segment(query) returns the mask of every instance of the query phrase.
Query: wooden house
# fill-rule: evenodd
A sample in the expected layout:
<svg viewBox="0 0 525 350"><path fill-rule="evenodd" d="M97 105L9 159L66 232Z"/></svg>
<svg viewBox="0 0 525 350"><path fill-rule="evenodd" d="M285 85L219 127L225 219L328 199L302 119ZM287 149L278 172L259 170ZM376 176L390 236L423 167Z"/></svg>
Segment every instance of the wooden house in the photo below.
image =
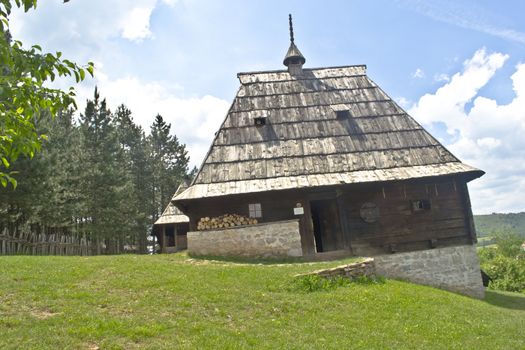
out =
<svg viewBox="0 0 525 350"><path fill-rule="evenodd" d="M160 217L154 224L152 232L159 243L161 253L170 253L182 250L187 248L187 233L189 229L189 218L170 202ZM175 196L183 192L188 187L186 183L182 183L175 192Z"/></svg>
<svg viewBox="0 0 525 350"><path fill-rule="evenodd" d="M230 213L255 218L262 229L273 223L296 221L303 255L342 250L358 255L371 255L461 245L472 245L476 240L467 183L485 173L461 162L382 90L367 74L365 65L313 68L304 68L305 59L295 44L291 29L291 45L284 59L285 70L239 73L240 87L199 171L190 186L173 198L173 203L189 217L189 230L196 233L194 244L201 246L204 239L212 246L218 241L227 242L222 229L197 232L199 220ZM241 241L245 226L227 228L228 232L238 229ZM214 252L213 247L208 247L203 252ZM263 243L273 241L266 236ZM238 246L231 252L237 254Z"/></svg>

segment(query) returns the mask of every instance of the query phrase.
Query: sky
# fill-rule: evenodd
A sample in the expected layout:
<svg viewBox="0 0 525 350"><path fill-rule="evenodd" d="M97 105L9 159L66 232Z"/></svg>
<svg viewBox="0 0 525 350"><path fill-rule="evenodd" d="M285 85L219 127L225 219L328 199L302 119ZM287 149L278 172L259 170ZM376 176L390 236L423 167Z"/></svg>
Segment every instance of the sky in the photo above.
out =
<svg viewBox="0 0 525 350"><path fill-rule="evenodd" d="M37 9L28 13L17 11L10 18L12 35L27 45L39 43L46 52L61 51L65 57L80 63L95 62L95 76L76 86L80 113L97 85L112 110L123 103L132 111L134 120L148 132L155 116L160 113L172 126L172 131L188 147L191 165L200 165L239 87L237 72L284 69L282 61L289 45L288 13L294 16L295 42L306 58L305 68L367 64L367 75L462 161L485 171L486 175L468 184L474 214L525 211L525 105L525 0L343 0L339 1L275 0L257 1L231 0L72 0L65 4L60 0L39 0ZM69 87L73 82L60 81L58 86Z"/></svg>

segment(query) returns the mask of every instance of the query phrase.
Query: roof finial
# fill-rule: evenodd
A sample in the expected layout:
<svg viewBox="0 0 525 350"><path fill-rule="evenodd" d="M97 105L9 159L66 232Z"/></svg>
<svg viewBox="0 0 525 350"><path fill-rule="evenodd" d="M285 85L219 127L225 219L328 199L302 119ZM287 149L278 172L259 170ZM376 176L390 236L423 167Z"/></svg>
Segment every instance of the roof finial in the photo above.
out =
<svg viewBox="0 0 525 350"><path fill-rule="evenodd" d="M293 29L292 16L293 15L289 14L289 23L290 39L291 43L294 43L294 36Z"/></svg>
<svg viewBox="0 0 525 350"><path fill-rule="evenodd" d="M302 66L306 60L297 47L294 42L294 36L293 29L292 16L293 15L289 14L289 20L290 42L291 40L290 46L286 55L283 62L285 66L289 67L289 71L295 74L302 74Z"/></svg>

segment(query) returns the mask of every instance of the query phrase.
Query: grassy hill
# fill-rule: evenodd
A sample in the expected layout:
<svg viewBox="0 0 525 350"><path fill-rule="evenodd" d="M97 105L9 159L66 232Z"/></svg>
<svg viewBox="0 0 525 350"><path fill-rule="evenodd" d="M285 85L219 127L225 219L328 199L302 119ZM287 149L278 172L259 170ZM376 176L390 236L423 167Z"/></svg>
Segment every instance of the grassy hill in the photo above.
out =
<svg viewBox="0 0 525 350"><path fill-rule="evenodd" d="M505 231L515 233L525 237L525 213L516 213L502 214L494 213L487 215L474 215L474 221L478 237L482 237L491 236L495 233Z"/></svg>
<svg viewBox="0 0 525 350"><path fill-rule="evenodd" d="M191 259L182 254L146 256L52 257L0 257L0 349L241 349L245 348L272 349L517 349L525 349L525 296L511 293L488 292L486 300L482 301L427 287L391 280L375 284L353 284L332 289L308 293L296 288L291 282L295 274L342 263L255 264Z"/></svg>

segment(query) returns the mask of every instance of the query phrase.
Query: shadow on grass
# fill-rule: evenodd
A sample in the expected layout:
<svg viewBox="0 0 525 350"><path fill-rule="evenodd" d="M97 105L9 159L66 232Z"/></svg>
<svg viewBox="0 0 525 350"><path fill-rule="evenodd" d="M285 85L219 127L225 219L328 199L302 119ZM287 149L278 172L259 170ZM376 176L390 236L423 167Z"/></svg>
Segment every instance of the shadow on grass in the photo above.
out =
<svg viewBox="0 0 525 350"><path fill-rule="evenodd" d="M264 258L254 258L235 256L224 256L202 255L198 255L188 254L188 258L199 260L206 260L224 262L234 263L251 264L257 265L259 264L263 265L282 264L303 263L308 261L302 257L292 258L293 257L285 258L270 258L272 257Z"/></svg>
<svg viewBox="0 0 525 350"><path fill-rule="evenodd" d="M485 297L485 301L490 304L501 307L509 309L525 311L525 294L514 293L497 291L491 290L486 290Z"/></svg>
<svg viewBox="0 0 525 350"><path fill-rule="evenodd" d="M255 258L236 256L224 256L202 255L194 255L188 253L186 257L197 260L206 260L223 262L236 263L260 265L288 264L301 263L329 262L342 261L345 263L351 263L359 261L363 259L359 257L353 257L337 258L330 260L317 260L312 258L312 256L292 257L265 257Z"/></svg>

